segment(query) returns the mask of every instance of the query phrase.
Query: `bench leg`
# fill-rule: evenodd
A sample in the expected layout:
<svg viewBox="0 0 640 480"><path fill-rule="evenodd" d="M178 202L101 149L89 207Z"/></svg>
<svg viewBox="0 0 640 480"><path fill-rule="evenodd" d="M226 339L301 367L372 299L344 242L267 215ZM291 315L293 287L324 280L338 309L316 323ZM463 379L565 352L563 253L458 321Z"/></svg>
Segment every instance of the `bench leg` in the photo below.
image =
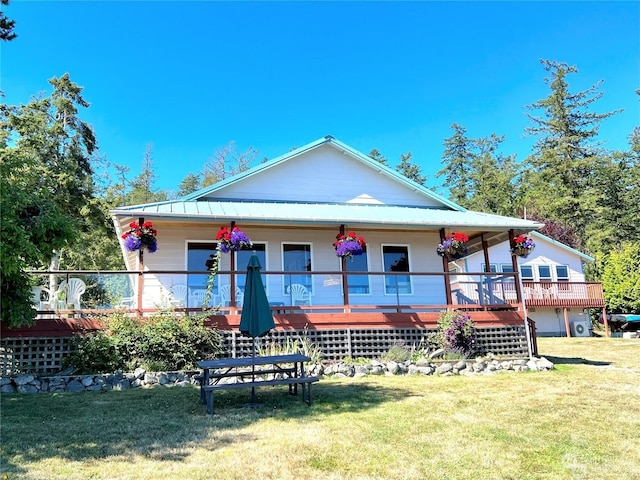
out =
<svg viewBox="0 0 640 480"><path fill-rule="evenodd" d="M207 391L206 393L206 397L207 413L209 414L213 414L214 412L214 402L213 391Z"/></svg>

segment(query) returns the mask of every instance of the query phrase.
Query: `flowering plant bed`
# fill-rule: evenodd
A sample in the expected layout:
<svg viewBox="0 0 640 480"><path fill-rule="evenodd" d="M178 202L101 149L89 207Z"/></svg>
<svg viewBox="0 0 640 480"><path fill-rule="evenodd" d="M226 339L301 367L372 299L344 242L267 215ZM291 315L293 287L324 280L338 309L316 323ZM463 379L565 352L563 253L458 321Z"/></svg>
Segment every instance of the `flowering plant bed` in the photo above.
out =
<svg viewBox="0 0 640 480"><path fill-rule="evenodd" d="M129 224L130 230L122 235L125 247L131 252L146 248L150 253L154 253L157 249L157 230L153 228L152 222L145 222L140 226L136 221Z"/></svg>
<svg viewBox="0 0 640 480"><path fill-rule="evenodd" d="M465 244L470 239L466 234L454 232L446 237L442 243L437 246L437 254L443 257L446 256L452 259L458 259L468 255L468 249Z"/></svg>
<svg viewBox="0 0 640 480"><path fill-rule="evenodd" d="M532 239L524 235L520 235L515 238L513 246L510 250L512 255L520 256L521 257L526 258L531 252L535 247L535 244Z"/></svg>
<svg viewBox="0 0 640 480"><path fill-rule="evenodd" d="M216 236L216 240L218 243L218 249L224 253L228 253L231 251L237 251L243 249L252 247L252 242L246 234L237 227L235 227L231 230L226 226L221 227Z"/></svg>
<svg viewBox="0 0 640 480"><path fill-rule="evenodd" d="M362 236L358 237L355 232L349 232L345 235L340 233L336 235L336 240L333 244L336 251L336 255L342 258L351 258L354 256L362 255L364 252L364 247L366 246L366 242Z"/></svg>

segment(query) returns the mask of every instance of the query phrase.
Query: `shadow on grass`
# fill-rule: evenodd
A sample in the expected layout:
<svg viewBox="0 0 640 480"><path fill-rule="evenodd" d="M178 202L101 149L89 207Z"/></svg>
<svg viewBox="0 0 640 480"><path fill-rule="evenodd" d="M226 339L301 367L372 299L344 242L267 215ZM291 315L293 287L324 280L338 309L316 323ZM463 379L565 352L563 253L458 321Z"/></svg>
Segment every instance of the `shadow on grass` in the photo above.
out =
<svg viewBox="0 0 640 480"><path fill-rule="evenodd" d="M611 365L611 362L601 361L596 361L587 359L580 357L558 357L554 356L544 355L544 357L553 363L557 365L572 365L579 364L595 366L606 366Z"/></svg>
<svg viewBox="0 0 640 480"><path fill-rule="evenodd" d="M288 395L286 388L265 387L256 390L256 398L261 408L242 408L250 399L250 390L223 391L215 396L215 415L207 415L205 406L199 403L199 390L194 387L141 389L117 392L48 394L1 395L2 421L0 455L0 473L17 474L28 472L28 464L52 458L75 461L88 461L121 456L124 460L139 456L159 461L176 461L187 457L192 449L216 450L253 439L251 432L238 430L264 418L280 418L288 420L317 421L335 413L365 410L407 395L403 390L360 382L342 383L323 380L313 386L313 403L311 407L302 401L301 395Z"/></svg>

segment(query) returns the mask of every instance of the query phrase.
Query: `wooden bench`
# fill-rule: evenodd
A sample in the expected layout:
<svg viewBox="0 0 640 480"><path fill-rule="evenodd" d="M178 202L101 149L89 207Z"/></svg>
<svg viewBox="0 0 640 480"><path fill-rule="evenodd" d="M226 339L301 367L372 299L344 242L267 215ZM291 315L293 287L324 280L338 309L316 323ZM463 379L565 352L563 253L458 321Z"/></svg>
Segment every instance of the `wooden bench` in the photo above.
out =
<svg viewBox="0 0 640 480"><path fill-rule="evenodd" d="M288 385L290 394L297 395L297 387L299 383L302 388L302 398L308 405L312 405L312 384L319 381L319 377L304 376L306 377L293 377L265 380L256 380L243 382L229 383L219 383L201 386L206 398L207 413L214 414L214 400L213 395L214 391L219 390L243 388L253 388L265 386Z"/></svg>

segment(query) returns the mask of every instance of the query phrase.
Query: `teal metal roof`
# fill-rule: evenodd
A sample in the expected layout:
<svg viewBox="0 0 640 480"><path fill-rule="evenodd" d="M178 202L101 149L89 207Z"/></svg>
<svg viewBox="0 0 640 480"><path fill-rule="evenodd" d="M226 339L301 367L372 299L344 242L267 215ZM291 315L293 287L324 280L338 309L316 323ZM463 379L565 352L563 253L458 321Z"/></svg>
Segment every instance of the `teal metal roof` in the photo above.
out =
<svg viewBox="0 0 640 480"><path fill-rule="evenodd" d="M367 225L379 227L452 228L476 228L486 230L503 230L512 228L519 230L533 230L540 227L538 223L520 219L470 211L456 211L444 208L371 204L342 203L336 204L326 203L254 202L207 200L203 201L191 200L178 200L135 206L124 207L110 211L115 216L132 218L143 217L147 219L198 220L210 221L232 220L248 224L266 223L273 224L320 224L333 225L346 223L351 226L360 225Z"/></svg>

